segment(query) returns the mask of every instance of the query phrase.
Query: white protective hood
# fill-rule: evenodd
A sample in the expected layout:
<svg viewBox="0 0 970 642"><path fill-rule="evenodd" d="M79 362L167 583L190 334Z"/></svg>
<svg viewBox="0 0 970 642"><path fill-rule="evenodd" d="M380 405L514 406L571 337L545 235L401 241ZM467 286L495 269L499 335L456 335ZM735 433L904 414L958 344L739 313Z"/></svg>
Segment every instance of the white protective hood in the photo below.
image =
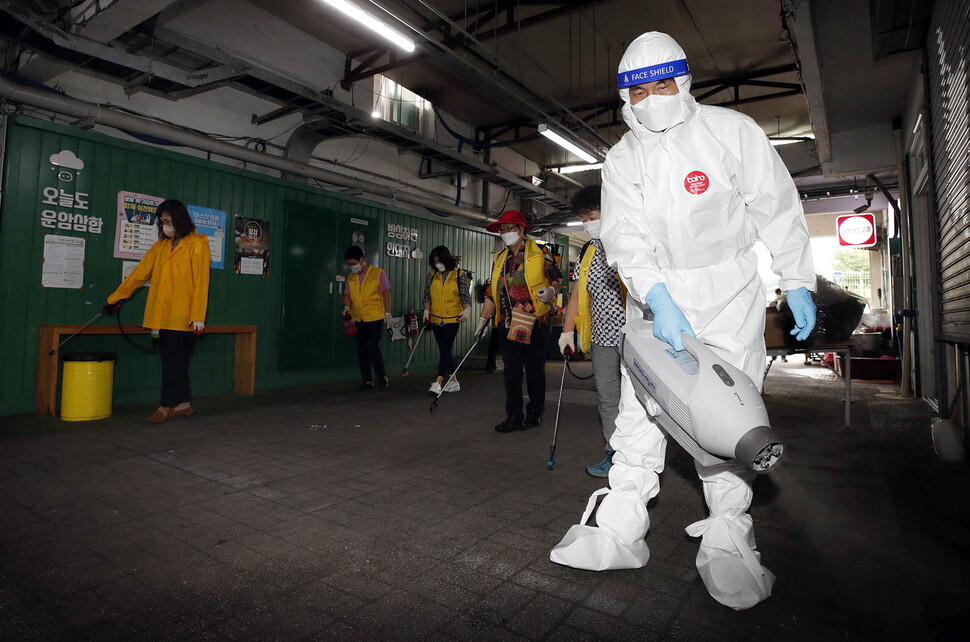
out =
<svg viewBox="0 0 970 642"><path fill-rule="evenodd" d="M637 69L685 59L686 53L673 38L666 34L658 32L648 32L636 38L629 46L620 61L618 68L619 74ZM622 111L623 119L630 129L639 138L657 135L639 122L631 108L628 88L623 88L618 91L623 102ZM697 104L690 92L692 77L688 74L675 78L679 91L678 95L685 105L685 117L696 110Z"/></svg>

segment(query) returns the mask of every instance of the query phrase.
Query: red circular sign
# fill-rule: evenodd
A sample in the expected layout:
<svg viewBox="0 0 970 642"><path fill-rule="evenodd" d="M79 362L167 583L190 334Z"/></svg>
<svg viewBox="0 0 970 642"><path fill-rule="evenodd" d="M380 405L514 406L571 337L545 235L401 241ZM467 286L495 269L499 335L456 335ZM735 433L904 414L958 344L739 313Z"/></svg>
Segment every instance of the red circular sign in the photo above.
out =
<svg viewBox="0 0 970 642"><path fill-rule="evenodd" d="M708 177L702 171L693 171L688 174L684 181L684 188L691 194L698 195L706 192L710 184Z"/></svg>

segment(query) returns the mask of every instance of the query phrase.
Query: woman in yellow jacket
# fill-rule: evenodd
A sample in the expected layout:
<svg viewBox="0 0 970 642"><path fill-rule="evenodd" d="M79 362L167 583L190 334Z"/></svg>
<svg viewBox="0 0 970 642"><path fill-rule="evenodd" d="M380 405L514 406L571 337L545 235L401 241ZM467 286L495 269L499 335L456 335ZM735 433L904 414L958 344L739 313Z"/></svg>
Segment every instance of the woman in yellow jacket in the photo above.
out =
<svg viewBox="0 0 970 642"><path fill-rule="evenodd" d="M468 277L458 266L457 262L447 247L442 245L434 248L429 255L429 264L432 269L426 279L423 300L425 326L431 325L435 339L439 349L439 360L437 378L428 391L435 395L444 392L458 392L461 388L456 378L450 377L455 371L456 363L452 350L461 323L469 319L471 302Z"/></svg>
<svg viewBox="0 0 970 642"><path fill-rule="evenodd" d="M162 364L162 389L160 406L148 419L155 424L171 418L192 415L191 390L188 374L189 364L199 334L203 331L206 317L210 264L210 253L207 236L198 233L185 206L179 200L167 200L158 205L156 222L159 238L117 290L108 297L106 310L117 311L120 301L128 298L147 281L151 279L142 326L158 332L158 343Z"/></svg>
<svg viewBox="0 0 970 642"><path fill-rule="evenodd" d="M351 245L345 253L345 259L351 272L346 281L347 286L343 296L345 319L353 320L357 330L355 337L362 382L358 389L362 391L373 390L374 386L371 376L372 366L380 388L388 387L388 380L380 347L380 340L384 329L390 329L392 323L389 279L381 268L367 264L363 250L355 245Z"/></svg>
<svg viewBox="0 0 970 642"><path fill-rule="evenodd" d="M486 299L474 334L482 336L489 318L495 312L495 326L500 330L506 398L506 419L494 427L497 432L506 433L540 425L543 419L545 395L545 362L549 336L549 324L555 308L550 303L559 292L562 276L552 257L534 241L526 238L525 232L529 227L524 215L518 211L508 210L485 228L490 232L499 232L506 248L495 255L491 279L485 291ZM522 412L522 385L524 369L529 400L524 418Z"/></svg>

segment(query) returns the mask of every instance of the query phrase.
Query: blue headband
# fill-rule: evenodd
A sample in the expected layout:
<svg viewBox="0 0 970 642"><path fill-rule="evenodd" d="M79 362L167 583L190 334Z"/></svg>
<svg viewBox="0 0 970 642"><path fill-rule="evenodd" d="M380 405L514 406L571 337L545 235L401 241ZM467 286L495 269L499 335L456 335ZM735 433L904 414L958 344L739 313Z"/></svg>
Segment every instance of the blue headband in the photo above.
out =
<svg viewBox="0 0 970 642"><path fill-rule="evenodd" d="M681 76L689 74L689 70L686 59L679 60L637 69L617 74L617 82L620 89L669 78Z"/></svg>

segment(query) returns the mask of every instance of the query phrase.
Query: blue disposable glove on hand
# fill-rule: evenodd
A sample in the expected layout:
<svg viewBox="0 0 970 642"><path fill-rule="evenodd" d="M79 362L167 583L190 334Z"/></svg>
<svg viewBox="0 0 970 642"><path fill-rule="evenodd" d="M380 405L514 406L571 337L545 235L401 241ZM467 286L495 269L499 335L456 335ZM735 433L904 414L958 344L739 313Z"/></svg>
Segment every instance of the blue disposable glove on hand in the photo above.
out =
<svg viewBox="0 0 970 642"><path fill-rule="evenodd" d="M688 321L682 312L671 298L664 283L656 283L647 294L645 300L654 315L653 326L654 336L670 344L675 350L680 351L684 350L682 339L682 332L688 332L692 338L696 336Z"/></svg>
<svg viewBox="0 0 970 642"><path fill-rule="evenodd" d="M795 336L796 340L801 341L805 340L811 333L815 326L816 320L816 306L809 291L804 286L796 289L787 291L786 295L789 308L793 313L796 327L789 333Z"/></svg>

